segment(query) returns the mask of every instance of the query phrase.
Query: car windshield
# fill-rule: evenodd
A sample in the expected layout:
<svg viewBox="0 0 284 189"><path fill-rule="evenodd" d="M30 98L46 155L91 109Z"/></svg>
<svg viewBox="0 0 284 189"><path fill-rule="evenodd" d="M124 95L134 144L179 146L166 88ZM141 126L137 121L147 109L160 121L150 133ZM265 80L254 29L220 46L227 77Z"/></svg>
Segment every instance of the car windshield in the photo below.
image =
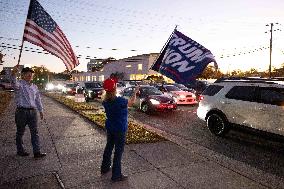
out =
<svg viewBox="0 0 284 189"><path fill-rule="evenodd" d="M177 84L175 85L179 88L186 88L185 85L181 84Z"/></svg>
<svg viewBox="0 0 284 189"><path fill-rule="evenodd" d="M178 87L174 86L170 85L172 86L165 86L165 88L169 91L180 91L180 89Z"/></svg>
<svg viewBox="0 0 284 189"><path fill-rule="evenodd" d="M117 83L117 85L115 86L120 87L125 87L125 84L123 83Z"/></svg>
<svg viewBox="0 0 284 189"><path fill-rule="evenodd" d="M141 89L141 93L145 95L159 95L164 94L156 88L154 87L144 87L142 88Z"/></svg>
<svg viewBox="0 0 284 189"><path fill-rule="evenodd" d="M103 86L99 83L85 83L85 87L88 88L100 88Z"/></svg>

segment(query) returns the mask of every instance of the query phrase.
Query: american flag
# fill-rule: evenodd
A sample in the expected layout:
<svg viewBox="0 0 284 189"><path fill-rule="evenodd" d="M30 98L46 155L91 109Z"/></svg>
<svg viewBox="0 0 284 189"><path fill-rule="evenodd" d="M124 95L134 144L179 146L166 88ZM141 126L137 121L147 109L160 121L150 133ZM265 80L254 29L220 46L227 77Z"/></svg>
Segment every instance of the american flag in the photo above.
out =
<svg viewBox="0 0 284 189"><path fill-rule="evenodd" d="M76 67L79 63L79 62L72 49L72 48L63 32L52 18L36 0L31 0L30 7L29 5L29 10L25 27L24 32L23 40L34 44L41 47L45 50L61 59L65 65L68 71L69 71Z"/></svg>

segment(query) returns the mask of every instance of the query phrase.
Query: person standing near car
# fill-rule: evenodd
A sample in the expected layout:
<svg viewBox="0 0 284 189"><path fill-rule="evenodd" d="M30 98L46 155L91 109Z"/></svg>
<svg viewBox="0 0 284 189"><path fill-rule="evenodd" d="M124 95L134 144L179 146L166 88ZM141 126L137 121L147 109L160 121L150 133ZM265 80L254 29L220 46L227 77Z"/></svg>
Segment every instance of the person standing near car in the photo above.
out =
<svg viewBox="0 0 284 189"><path fill-rule="evenodd" d="M30 130L31 137L31 141L33 149L34 158L41 158L47 155L41 152L40 148L40 144L38 132L38 122L37 109L39 112L41 120L44 118L43 111L43 107L39 91L36 85L32 83L34 72L31 68L27 67L23 68L21 72L21 80L17 81L16 75L18 72L18 66L15 66L12 72L12 85L14 89L15 93L15 99L17 108L15 114L15 120L17 129L16 133L16 137L17 155L22 156L27 156L30 154L25 151L23 144L23 137L25 130L26 125L28 125Z"/></svg>
<svg viewBox="0 0 284 189"><path fill-rule="evenodd" d="M101 168L101 174L104 174L110 171L111 165L111 157L113 149L115 149L114 153L112 169L112 175L111 179L113 182L122 181L128 178L121 173L121 164L122 156L124 149L126 139L126 135L128 124L128 107L132 106L136 99L136 94L140 88L136 87L134 91L132 97L128 100L122 97L116 97L116 81L110 78L104 81L103 86L105 91L105 95L103 99L103 106L104 106L107 119L106 120L105 125L107 133L107 142L104 150L102 163Z"/></svg>

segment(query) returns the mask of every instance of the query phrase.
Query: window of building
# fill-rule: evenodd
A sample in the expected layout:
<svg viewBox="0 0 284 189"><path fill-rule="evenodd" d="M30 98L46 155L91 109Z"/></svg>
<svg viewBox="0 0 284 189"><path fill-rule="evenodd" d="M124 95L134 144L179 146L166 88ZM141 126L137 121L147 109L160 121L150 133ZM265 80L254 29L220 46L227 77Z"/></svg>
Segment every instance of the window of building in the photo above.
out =
<svg viewBox="0 0 284 189"><path fill-rule="evenodd" d="M142 64L138 64L138 70L142 70Z"/></svg>
<svg viewBox="0 0 284 189"><path fill-rule="evenodd" d="M99 76L99 81L104 81L104 75L100 75L102 76Z"/></svg>
<svg viewBox="0 0 284 189"><path fill-rule="evenodd" d="M92 76L92 81L96 81L96 76Z"/></svg>
<svg viewBox="0 0 284 189"><path fill-rule="evenodd" d="M91 81L91 77L90 76L86 76L86 81Z"/></svg>
<svg viewBox="0 0 284 189"><path fill-rule="evenodd" d="M131 65L126 65L126 68L131 68L133 66Z"/></svg>

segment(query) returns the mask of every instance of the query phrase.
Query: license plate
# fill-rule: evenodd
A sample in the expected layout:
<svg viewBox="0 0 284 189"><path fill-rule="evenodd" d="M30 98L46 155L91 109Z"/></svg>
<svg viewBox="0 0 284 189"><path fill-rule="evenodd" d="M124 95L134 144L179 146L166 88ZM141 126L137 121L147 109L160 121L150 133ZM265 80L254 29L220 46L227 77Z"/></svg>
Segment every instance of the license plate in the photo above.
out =
<svg viewBox="0 0 284 189"><path fill-rule="evenodd" d="M169 105L168 108L168 109L172 109L173 107L173 105Z"/></svg>

